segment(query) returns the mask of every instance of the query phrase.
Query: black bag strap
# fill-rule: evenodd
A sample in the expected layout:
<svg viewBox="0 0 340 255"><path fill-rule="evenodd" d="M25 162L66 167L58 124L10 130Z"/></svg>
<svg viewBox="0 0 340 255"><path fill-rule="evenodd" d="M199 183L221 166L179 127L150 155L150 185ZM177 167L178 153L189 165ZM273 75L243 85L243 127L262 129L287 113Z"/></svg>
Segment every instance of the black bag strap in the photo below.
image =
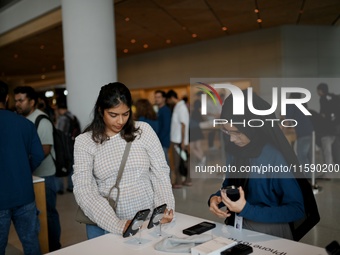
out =
<svg viewBox="0 0 340 255"><path fill-rule="evenodd" d="M128 142L125 147L124 153L122 158L118 173L117 177L116 182L112 188L110 190L108 196L108 201L110 198L111 193L114 188L117 188L117 197L116 202L118 201L119 193L119 184L121 180L124 169L127 159L131 146L132 143L130 142Z"/></svg>

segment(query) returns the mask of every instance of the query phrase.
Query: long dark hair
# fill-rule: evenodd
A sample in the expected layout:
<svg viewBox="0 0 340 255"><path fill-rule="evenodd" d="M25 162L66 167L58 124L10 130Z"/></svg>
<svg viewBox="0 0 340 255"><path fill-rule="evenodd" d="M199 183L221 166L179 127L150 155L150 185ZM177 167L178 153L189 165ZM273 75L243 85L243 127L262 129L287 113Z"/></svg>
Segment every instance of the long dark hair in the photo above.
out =
<svg viewBox="0 0 340 255"><path fill-rule="evenodd" d="M120 133L121 137L127 142L133 141L137 137L136 132L140 129L135 127L133 119L131 107L132 107L132 99L131 94L128 88L123 84L119 82L113 82L115 83L110 83L101 87L96 103L93 110L94 117L92 123L83 131L85 132L92 131L92 139L97 143L102 143L109 139L105 132L105 124L103 120L104 110L119 106L120 104L124 104L130 108L130 112L129 117L126 123Z"/></svg>

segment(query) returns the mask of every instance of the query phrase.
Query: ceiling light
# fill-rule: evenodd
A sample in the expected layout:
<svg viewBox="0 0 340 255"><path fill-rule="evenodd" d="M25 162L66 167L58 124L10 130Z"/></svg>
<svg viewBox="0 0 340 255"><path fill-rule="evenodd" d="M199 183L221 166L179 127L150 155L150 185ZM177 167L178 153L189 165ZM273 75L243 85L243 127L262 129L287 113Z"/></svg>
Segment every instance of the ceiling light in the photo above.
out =
<svg viewBox="0 0 340 255"><path fill-rule="evenodd" d="M52 91L46 91L45 93L45 97L48 98L53 97L54 96L54 92Z"/></svg>
<svg viewBox="0 0 340 255"><path fill-rule="evenodd" d="M66 97L68 95L68 91L65 89L63 93Z"/></svg>
<svg viewBox="0 0 340 255"><path fill-rule="evenodd" d="M128 49L124 49L123 51L124 53L128 53L129 50Z"/></svg>
<svg viewBox="0 0 340 255"><path fill-rule="evenodd" d="M197 34L193 33L195 34L192 34L192 37L195 38L197 37Z"/></svg>
<svg viewBox="0 0 340 255"><path fill-rule="evenodd" d="M222 27L223 32L224 31L227 31L228 28L224 26L225 27Z"/></svg>
<svg viewBox="0 0 340 255"><path fill-rule="evenodd" d="M257 9L254 10L255 13L259 13L259 10Z"/></svg>
<svg viewBox="0 0 340 255"><path fill-rule="evenodd" d="M262 19L257 19L258 24L259 23L262 23Z"/></svg>
<svg viewBox="0 0 340 255"><path fill-rule="evenodd" d="M144 44L143 47L144 49L145 47L145 49L149 47L148 44Z"/></svg>
<svg viewBox="0 0 340 255"><path fill-rule="evenodd" d="M168 38L166 41L167 44L170 44L171 42L170 38L169 40Z"/></svg>
<svg viewBox="0 0 340 255"><path fill-rule="evenodd" d="M135 39L131 39L130 43L131 42L132 43L136 43L136 40Z"/></svg>
<svg viewBox="0 0 340 255"><path fill-rule="evenodd" d="M14 58L18 58L20 56L18 54L14 54L13 56Z"/></svg>
<svg viewBox="0 0 340 255"><path fill-rule="evenodd" d="M46 46L42 44L41 46L40 44L40 48L42 51L45 47Z"/></svg>
<svg viewBox="0 0 340 255"><path fill-rule="evenodd" d="M41 79L45 79L46 77L46 75L41 75Z"/></svg>
<svg viewBox="0 0 340 255"><path fill-rule="evenodd" d="M130 19L131 18L127 17L125 19L126 22L130 21Z"/></svg>

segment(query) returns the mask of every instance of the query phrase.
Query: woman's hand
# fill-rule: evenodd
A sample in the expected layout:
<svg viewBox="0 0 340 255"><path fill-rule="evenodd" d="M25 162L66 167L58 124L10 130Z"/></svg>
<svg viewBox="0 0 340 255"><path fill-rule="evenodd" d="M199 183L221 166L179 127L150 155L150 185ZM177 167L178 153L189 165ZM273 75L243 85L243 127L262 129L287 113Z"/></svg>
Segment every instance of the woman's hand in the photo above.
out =
<svg viewBox="0 0 340 255"><path fill-rule="evenodd" d="M219 208L218 205L222 202L222 198L219 196L212 196L210 200L210 211L214 214L220 218L226 218L230 216L230 212L229 214L228 210L224 211Z"/></svg>
<svg viewBox="0 0 340 255"><path fill-rule="evenodd" d="M166 209L164 212L164 214L162 220L159 222L162 224L168 223L172 221L174 216L174 214L172 209L170 210Z"/></svg>
<svg viewBox="0 0 340 255"><path fill-rule="evenodd" d="M124 234L132 220L127 220L124 228L123 233Z"/></svg>
<svg viewBox="0 0 340 255"><path fill-rule="evenodd" d="M228 198L225 192L221 192L222 200L222 202L226 205L229 210L236 213L240 213L243 209L246 204L245 195L243 190L242 187L240 187L238 188L240 195L240 199L234 202Z"/></svg>

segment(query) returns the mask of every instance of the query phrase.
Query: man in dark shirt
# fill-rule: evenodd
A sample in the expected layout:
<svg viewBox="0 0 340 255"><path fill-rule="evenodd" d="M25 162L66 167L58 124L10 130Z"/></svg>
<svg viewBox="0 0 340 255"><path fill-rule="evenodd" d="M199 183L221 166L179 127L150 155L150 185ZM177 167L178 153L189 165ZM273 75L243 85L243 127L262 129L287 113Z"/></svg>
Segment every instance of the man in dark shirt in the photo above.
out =
<svg viewBox="0 0 340 255"><path fill-rule="evenodd" d="M0 254L5 254L11 222L13 221L15 228L23 247L24 253L34 255L41 254L38 237L39 229L38 211L35 202L35 197L33 188L32 173L40 164L44 158L44 152L34 124L30 121L23 117L5 109L8 98L8 86L4 82L0 81L0 173L1 177L0 180Z"/></svg>
<svg viewBox="0 0 340 255"><path fill-rule="evenodd" d="M317 87L317 92L320 97L320 114L322 118L323 125L322 126L323 128L321 132L322 133L321 138L321 143L324 159L324 163L329 164L334 164L333 157L332 146L335 140L336 123L340 121L336 111L340 110L339 107L335 106L336 100L334 94L329 93L328 85L325 83L320 83Z"/></svg>

